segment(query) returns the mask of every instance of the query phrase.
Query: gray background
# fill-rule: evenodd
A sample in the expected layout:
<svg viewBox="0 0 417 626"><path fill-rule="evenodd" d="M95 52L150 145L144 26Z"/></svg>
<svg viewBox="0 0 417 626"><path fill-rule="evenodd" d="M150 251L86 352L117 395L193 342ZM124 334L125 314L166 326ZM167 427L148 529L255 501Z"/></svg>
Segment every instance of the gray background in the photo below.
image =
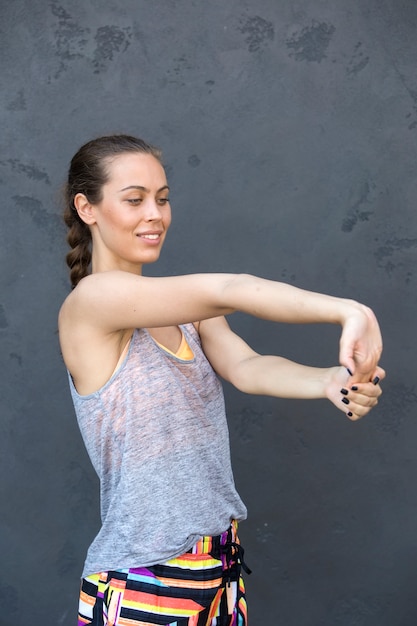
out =
<svg viewBox="0 0 417 626"><path fill-rule="evenodd" d="M0 626L74 625L79 579L85 552L98 527L97 482L78 433L56 335L56 314L69 289L65 263L65 232L60 219L60 192L71 156L82 143L99 134L121 132L136 134L163 147L172 194L174 224L160 262L148 273L171 274L199 271L243 271L365 301L377 311L385 338L384 366L388 372L383 400L368 418L354 425L326 401L287 401L245 396L226 386L236 483L249 508L249 520L240 527L253 575L247 579L252 626L276 623L291 626L415 626L417 621L416 574L417 541L415 340L416 184L417 92L416 0L233 0L191 1L107 0L2 0L0 7L1 125L1 243L0 350L1 540ZM337 362L337 328L277 326L235 314L230 323L256 348L321 366Z"/></svg>

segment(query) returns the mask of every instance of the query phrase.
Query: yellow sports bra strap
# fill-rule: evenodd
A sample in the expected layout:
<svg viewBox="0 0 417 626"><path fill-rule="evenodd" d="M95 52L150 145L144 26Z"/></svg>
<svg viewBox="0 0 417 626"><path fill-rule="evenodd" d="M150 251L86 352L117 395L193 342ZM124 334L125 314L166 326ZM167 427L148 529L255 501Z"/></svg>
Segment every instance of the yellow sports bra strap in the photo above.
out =
<svg viewBox="0 0 417 626"><path fill-rule="evenodd" d="M166 352L183 360L191 360L194 358L194 354L187 341L185 337L183 332L181 330L182 337L180 345L176 353L174 353L158 342L155 343L159 346Z"/></svg>

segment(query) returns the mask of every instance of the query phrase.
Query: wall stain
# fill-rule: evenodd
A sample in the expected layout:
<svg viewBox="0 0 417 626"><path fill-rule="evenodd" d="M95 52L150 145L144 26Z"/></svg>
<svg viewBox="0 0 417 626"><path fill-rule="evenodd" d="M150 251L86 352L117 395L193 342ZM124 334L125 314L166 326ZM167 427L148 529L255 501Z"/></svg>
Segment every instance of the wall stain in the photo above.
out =
<svg viewBox="0 0 417 626"><path fill-rule="evenodd" d="M81 26L73 19L72 15L54 0L50 4L52 13L58 19L58 27L55 32L56 56L59 62L59 66L53 77L56 79L69 68L71 62L81 59L86 59L92 63L95 75L107 68L117 54L122 53L129 47L132 36L132 30L128 27L124 28L114 25L103 26L96 29L94 36L90 28ZM91 50L95 43L94 53L87 54L86 50Z"/></svg>
<svg viewBox="0 0 417 626"><path fill-rule="evenodd" d="M362 50L362 43L358 42L355 47L353 55L345 72L350 76L359 74L368 64L371 57L365 56Z"/></svg>
<svg viewBox="0 0 417 626"><path fill-rule="evenodd" d="M252 17L242 18L240 21L241 25L239 29L242 34L245 35L245 40L248 46L249 52L256 52L265 47L269 42L273 41L275 34L273 24L259 16L254 16Z"/></svg>
<svg viewBox="0 0 417 626"><path fill-rule="evenodd" d="M359 222L369 221L370 216L373 215L373 211L365 210L362 208L364 204L370 203L370 198L372 191L376 190L376 185L365 180L359 192L359 198L352 207L348 210L347 215L343 221L341 229L344 232L351 232L357 224Z"/></svg>
<svg viewBox="0 0 417 626"><path fill-rule="evenodd" d="M263 429L265 417L270 417L271 413L260 412L247 407L246 407L235 416L236 418L234 421L236 425L236 432L238 440L242 443L250 443L253 439L254 434Z"/></svg>
<svg viewBox="0 0 417 626"><path fill-rule="evenodd" d="M395 258L397 254L403 252L417 248L417 238L395 238L395 237L385 241L384 244L379 246L375 252L374 255L377 261L378 266L384 269L389 274L403 265L403 264L394 263L393 258ZM412 271L407 271L405 281L408 285L410 283L413 276Z"/></svg>
<svg viewBox="0 0 417 626"><path fill-rule="evenodd" d="M9 355L10 360L15 361L16 361L20 368L22 366L22 362L23 362L21 355L17 354L19 353L11 352ZM1 308L1 304L0 306Z"/></svg>
<svg viewBox="0 0 417 626"><path fill-rule="evenodd" d="M313 21L312 26L303 28L301 31L295 33L291 38L286 40L286 45L288 49L293 50L289 56L294 58L297 61L315 62L320 63L326 56L326 52L332 37L335 31L335 27L331 24L321 22Z"/></svg>
<svg viewBox="0 0 417 626"><path fill-rule="evenodd" d="M282 272L281 270L281 277L284 282L287 281L287 282L296 280L296 275L297 274L293 273L290 274L286 268L283 268Z"/></svg>
<svg viewBox="0 0 417 626"><path fill-rule="evenodd" d="M2 330L8 328L9 324L6 315L5 310L2 304L0 304L0 330Z"/></svg>
<svg viewBox="0 0 417 626"><path fill-rule="evenodd" d="M409 89L408 90L409 94L413 102L413 113L408 114L406 117L410 120L413 116L417 117L417 91ZM417 126L417 119L415 119L411 121L410 122L409 127L408 125L409 130L414 130Z"/></svg>
<svg viewBox="0 0 417 626"><path fill-rule="evenodd" d="M191 167L195 168L199 166L201 162L201 161L197 155L193 154L188 159L188 163Z"/></svg>
<svg viewBox="0 0 417 626"><path fill-rule="evenodd" d="M95 68L94 73L98 73L108 65L113 59L115 53L122 53L126 51L129 46L132 35L132 32L130 28L120 28L117 26L108 26L110 25L98 28L94 38L97 45L94 54L93 65Z"/></svg>
<svg viewBox="0 0 417 626"><path fill-rule="evenodd" d="M174 65L172 69L168 69L167 73L168 79L168 83L175 84L182 86L186 86L186 81L183 77L183 75L186 71L191 70L193 66L185 55L183 55L173 59Z"/></svg>
<svg viewBox="0 0 417 626"><path fill-rule="evenodd" d="M61 218L57 215L52 215L45 210L39 200L28 196L15 195L11 197L15 202L18 208L22 210L24 213L28 214L35 224L35 225L48 234L51 242L57 241L57 235L62 230L63 226Z"/></svg>
<svg viewBox="0 0 417 626"><path fill-rule="evenodd" d="M303 452L309 449L309 445L306 439L305 434L302 428L295 428L295 431L297 442L296 446L294 448L294 453L295 455L299 455Z"/></svg>
<svg viewBox="0 0 417 626"><path fill-rule="evenodd" d="M85 57L82 52L83 48L87 45L90 32L90 28L85 28L79 25L66 10L55 1L50 4L52 13L58 20L58 27L55 32L56 56L60 62L58 69L53 76L56 80L62 73L68 69L69 63L76 59Z"/></svg>
<svg viewBox="0 0 417 626"><path fill-rule="evenodd" d="M27 103L25 98L24 91L22 88L21 90L19 90L15 98L7 105L6 109L10 111L16 111L14 112L22 111L26 111L27 109Z"/></svg>
<svg viewBox="0 0 417 626"><path fill-rule="evenodd" d="M329 617L332 624L349 624L352 626L364 626L369 623L369 617L376 616L382 616L392 602L392 597L386 593L379 595L371 595L359 593L355 594L352 591L352 597L342 599L331 613Z"/></svg>
<svg viewBox="0 0 417 626"><path fill-rule="evenodd" d="M44 181L48 185L50 185L50 180L46 172L41 171L40 169L34 166L28 165L23 163L17 159L7 159L9 160L0 161L0 165L5 166L10 166L12 170L21 173L25 174L29 179L39 181Z"/></svg>
<svg viewBox="0 0 417 626"><path fill-rule="evenodd" d="M408 130L414 130L417 126L417 90L411 88L408 84L408 79L404 75L399 69L396 63L391 59L392 64L403 86L409 95L412 101L412 111L406 115L406 119L410 122L408 126Z"/></svg>
<svg viewBox="0 0 417 626"><path fill-rule="evenodd" d="M413 120L408 126L409 130L414 130L417 126L417 120ZM410 119L411 118L413 114L411 113L406 116L406 119ZM413 108L415 109L415 113L417 116L417 106Z"/></svg>

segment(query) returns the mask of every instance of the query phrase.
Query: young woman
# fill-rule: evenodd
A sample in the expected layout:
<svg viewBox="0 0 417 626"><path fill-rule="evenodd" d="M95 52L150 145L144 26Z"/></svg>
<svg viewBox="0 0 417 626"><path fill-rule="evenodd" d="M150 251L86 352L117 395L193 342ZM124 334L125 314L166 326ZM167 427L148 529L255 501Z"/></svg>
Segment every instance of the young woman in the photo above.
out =
<svg viewBox="0 0 417 626"><path fill-rule="evenodd" d="M205 274L158 278L142 277L142 265L158 260L171 220L169 190L159 151L137 138L122 135L99 138L84 145L72 159L66 191L65 218L71 250L67 256L73 290L63 304L59 317L60 339L78 422L89 454L100 479L102 528L88 550L81 588L78 623L98 625L244 626L247 622L241 566L246 570L236 524L247 516L245 506L236 492L230 462L228 433L219 375L246 393L297 398L327 398L353 421L367 414L377 402L384 372L378 365L383 343L373 311L354 301L305 291L288 285L247 275ZM341 324L340 366L325 368L306 367L277 356L259 356L229 328L224 316L237 310L275 322L300 323L324 322Z"/></svg>

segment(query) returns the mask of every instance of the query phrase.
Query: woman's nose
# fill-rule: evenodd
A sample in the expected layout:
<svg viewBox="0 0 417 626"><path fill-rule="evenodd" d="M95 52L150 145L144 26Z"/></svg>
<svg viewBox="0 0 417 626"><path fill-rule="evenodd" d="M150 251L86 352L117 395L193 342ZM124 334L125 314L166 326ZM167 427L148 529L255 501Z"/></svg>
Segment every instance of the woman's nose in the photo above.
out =
<svg viewBox="0 0 417 626"><path fill-rule="evenodd" d="M152 221L161 219L162 214L159 206L155 200L150 199L143 205L144 211L144 216L147 221Z"/></svg>

